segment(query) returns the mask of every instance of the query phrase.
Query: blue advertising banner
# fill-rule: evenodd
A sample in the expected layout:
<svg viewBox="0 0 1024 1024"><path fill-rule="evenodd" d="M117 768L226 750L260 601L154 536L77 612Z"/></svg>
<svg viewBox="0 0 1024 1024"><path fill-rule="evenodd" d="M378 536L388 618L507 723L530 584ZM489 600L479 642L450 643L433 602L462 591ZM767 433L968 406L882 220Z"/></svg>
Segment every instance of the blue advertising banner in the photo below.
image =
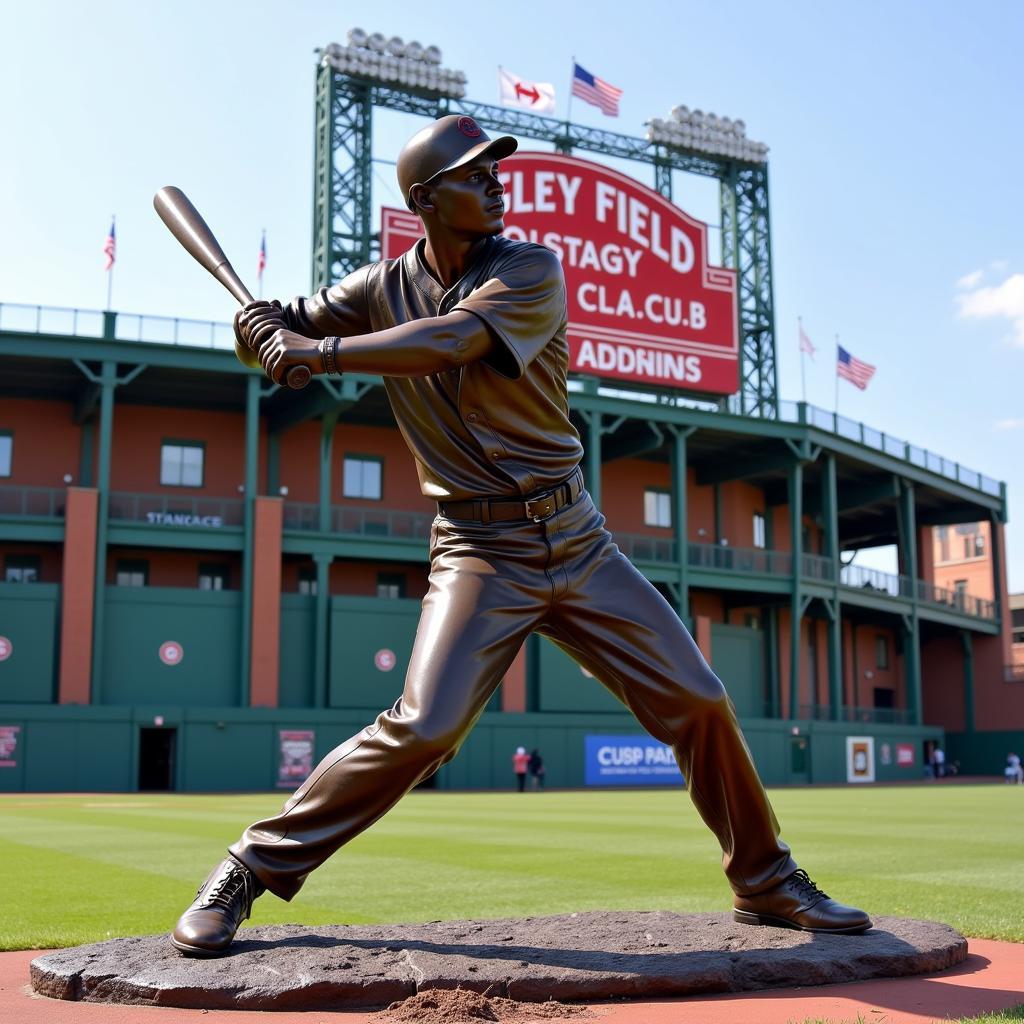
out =
<svg viewBox="0 0 1024 1024"><path fill-rule="evenodd" d="M585 783L589 786L612 786L681 785L683 778L670 747L647 736L639 735L585 735Z"/></svg>

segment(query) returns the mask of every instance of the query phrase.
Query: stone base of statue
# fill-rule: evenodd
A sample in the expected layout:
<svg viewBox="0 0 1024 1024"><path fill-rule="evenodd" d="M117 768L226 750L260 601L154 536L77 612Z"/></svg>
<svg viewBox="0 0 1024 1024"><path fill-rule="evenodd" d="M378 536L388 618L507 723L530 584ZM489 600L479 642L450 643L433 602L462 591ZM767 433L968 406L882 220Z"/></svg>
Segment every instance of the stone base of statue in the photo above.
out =
<svg viewBox="0 0 1024 1024"><path fill-rule="evenodd" d="M173 949L165 935L117 939L53 952L31 962L31 984L36 993L58 999L212 1009L303 1010L379 1008L429 989L466 989L525 1002L656 998L827 984L941 971L965 961L968 943L958 932L938 922L882 917L863 935L824 935L734 923L729 914L605 911L543 917L375 926L320 926L276 925L241 929L227 954L217 959L185 959Z"/></svg>

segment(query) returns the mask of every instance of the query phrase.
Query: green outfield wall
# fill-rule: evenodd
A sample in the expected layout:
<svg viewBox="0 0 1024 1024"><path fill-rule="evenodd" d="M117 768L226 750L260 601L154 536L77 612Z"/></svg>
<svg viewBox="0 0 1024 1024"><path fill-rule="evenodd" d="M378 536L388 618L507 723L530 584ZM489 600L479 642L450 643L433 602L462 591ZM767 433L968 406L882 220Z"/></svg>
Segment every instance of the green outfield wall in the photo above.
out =
<svg viewBox="0 0 1024 1024"><path fill-rule="evenodd" d="M143 733L157 731L174 736L171 789L194 792L261 791L278 788L281 731L313 732L313 763L374 719L374 712L297 709L241 709L157 704L126 707L13 704L0 707L0 736L16 735L15 745L0 770L0 791L138 791ZM539 749L544 756L549 787L581 787L585 785L584 752L586 735L644 735L632 717L624 713L576 712L512 713L485 713L454 760L439 771L434 784L441 789L498 789L512 785L511 754L518 745ZM941 730L924 727L871 725L862 728L844 723L750 719L743 722L745 736L766 785L846 782L846 737L870 737L874 740L876 781L906 781L921 778L924 742L944 739ZM914 748L914 764L900 767L893 756L884 764L883 745L893 753L900 743Z"/></svg>

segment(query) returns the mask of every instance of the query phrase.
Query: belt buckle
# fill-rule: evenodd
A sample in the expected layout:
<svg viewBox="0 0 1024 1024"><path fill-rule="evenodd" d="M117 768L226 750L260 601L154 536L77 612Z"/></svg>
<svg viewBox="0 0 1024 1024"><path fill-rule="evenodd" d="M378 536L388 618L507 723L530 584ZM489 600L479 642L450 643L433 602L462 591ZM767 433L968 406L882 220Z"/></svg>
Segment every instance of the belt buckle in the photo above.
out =
<svg viewBox="0 0 1024 1024"><path fill-rule="evenodd" d="M549 518L557 511L554 492L552 491L533 499L525 500L526 517L535 522L541 522Z"/></svg>

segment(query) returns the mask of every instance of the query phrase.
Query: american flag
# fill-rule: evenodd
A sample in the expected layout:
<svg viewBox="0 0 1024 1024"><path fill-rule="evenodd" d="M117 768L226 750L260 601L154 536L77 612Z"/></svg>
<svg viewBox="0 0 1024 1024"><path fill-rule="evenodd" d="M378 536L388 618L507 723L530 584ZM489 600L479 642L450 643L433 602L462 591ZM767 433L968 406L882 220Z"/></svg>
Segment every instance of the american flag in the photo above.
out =
<svg viewBox="0 0 1024 1024"><path fill-rule="evenodd" d="M261 240L258 257L257 275L261 279L267 263L267 258L265 238L265 230L262 235Z"/></svg>
<svg viewBox="0 0 1024 1024"><path fill-rule="evenodd" d="M623 91L594 76L574 62L574 68L572 84L572 95L577 96L587 102L600 108L605 115L612 116L618 116L618 103Z"/></svg>
<svg viewBox="0 0 1024 1024"><path fill-rule="evenodd" d="M116 260L116 246L115 223L113 218L102 252L107 256L107 261L104 268L106 272L111 270Z"/></svg>
<svg viewBox="0 0 1024 1024"><path fill-rule="evenodd" d="M876 367L853 357L849 352L838 345L837 366L837 375L842 378L848 380L860 389L864 390L876 371Z"/></svg>

